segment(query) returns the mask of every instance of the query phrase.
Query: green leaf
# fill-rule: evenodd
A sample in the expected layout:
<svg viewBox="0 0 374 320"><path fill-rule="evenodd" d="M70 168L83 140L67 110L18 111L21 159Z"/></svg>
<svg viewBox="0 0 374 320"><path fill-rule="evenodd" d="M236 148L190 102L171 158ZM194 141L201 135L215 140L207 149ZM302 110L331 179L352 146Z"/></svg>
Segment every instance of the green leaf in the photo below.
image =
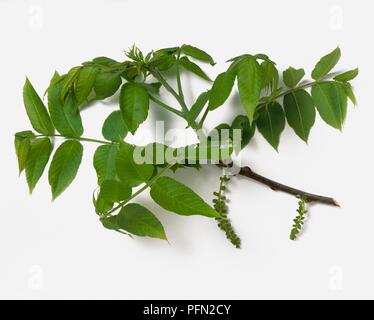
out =
<svg viewBox="0 0 374 320"><path fill-rule="evenodd" d="M355 107L357 104L357 100L354 93L353 88L350 84L347 84L344 88L347 95L347 96L353 104Z"/></svg>
<svg viewBox="0 0 374 320"><path fill-rule="evenodd" d="M52 121L58 132L62 135L69 137L80 137L83 133L83 129L81 117L79 111L76 107L76 103L72 95L69 95L63 103L60 97L63 83L57 80L62 79L56 72L51 81L48 91L48 107L51 117Z"/></svg>
<svg viewBox="0 0 374 320"><path fill-rule="evenodd" d="M116 175L117 175L116 170L116 160L118 152L118 144L107 145L99 146L96 151L94 155L94 167L96 171L98 179L98 183L99 187L105 180L110 180L115 179Z"/></svg>
<svg viewBox="0 0 374 320"><path fill-rule="evenodd" d="M54 131L54 128L46 108L43 103L41 99L33 87L30 81L27 78L23 90L23 95L24 103L28 117L29 117L32 127L38 132L47 135L53 135Z"/></svg>
<svg viewBox="0 0 374 320"><path fill-rule="evenodd" d="M49 171L49 183L51 187L53 199L55 199L64 192L66 188L70 185L76 176L82 159L83 151L83 147L79 141L73 140L68 140L63 143L57 150L52 160L51 165Z"/></svg>
<svg viewBox="0 0 374 320"><path fill-rule="evenodd" d="M256 122L257 127L260 132L263 136L274 148L274 149L278 150L279 143L281 134L285 127L285 116L282 108L280 104L276 102L274 102L266 106L265 106L259 110L259 116Z"/></svg>
<svg viewBox="0 0 374 320"><path fill-rule="evenodd" d="M152 213L146 208L138 204L131 203L125 206L120 212L117 217L117 225L122 229L134 235L144 237L159 238L157 239L167 240L167 238L163 227L160 221L156 217L153 213Z"/></svg>
<svg viewBox="0 0 374 320"><path fill-rule="evenodd" d="M122 86L120 98L120 106L125 123L130 132L134 134L141 123L145 121L148 115L149 107L149 96L147 91L142 85L135 83L127 83Z"/></svg>
<svg viewBox="0 0 374 320"><path fill-rule="evenodd" d="M161 177L152 185L150 194L153 200L164 209L182 215L200 215L214 218L221 216L198 195L193 190L181 183L169 177Z"/></svg>
<svg viewBox="0 0 374 320"><path fill-rule="evenodd" d="M122 81L119 73L105 72L101 72L97 74L93 88L95 92L97 101L98 100L103 100L114 95L118 90L122 83Z"/></svg>
<svg viewBox="0 0 374 320"><path fill-rule="evenodd" d="M131 197L132 192L128 185L121 181L115 180L105 180L101 185L100 192L100 196L105 200L111 203L118 202L125 200L126 200Z"/></svg>
<svg viewBox="0 0 374 320"><path fill-rule="evenodd" d="M230 95L235 81L236 76L234 72L230 71L226 71L218 75L213 84L212 88L210 92L209 103L209 110L213 110L223 105Z"/></svg>
<svg viewBox="0 0 374 320"><path fill-rule="evenodd" d="M162 84L159 82L154 82L152 83L140 83L141 85L145 87L149 94L154 94L158 95L161 87L162 87Z"/></svg>
<svg viewBox="0 0 374 320"><path fill-rule="evenodd" d="M33 132L29 131L22 131L24 132L20 132L16 133L14 142L15 144L16 153L18 161L19 171L20 175L21 174L25 167L29 152L30 151L31 141L35 136Z"/></svg>
<svg viewBox="0 0 374 320"><path fill-rule="evenodd" d="M356 69L348 71L334 77L334 80L341 82L348 82L354 79L358 76L359 72L359 70L357 67Z"/></svg>
<svg viewBox="0 0 374 320"><path fill-rule="evenodd" d="M82 68L83 67L79 66L71 69L70 69L68 73L62 77L63 81L62 80L63 84L61 91L61 95L60 99L64 101L67 94L71 91L74 86L74 84L79 73Z"/></svg>
<svg viewBox="0 0 374 320"><path fill-rule="evenodd" d="M135 146L125 143L121 143L119 149L116 161L116 167L119 178L130 187L135 187L149 180L152 176L155 167L151 164L144 163L139 165L133 158L136 157L136 153L134 156Z"/></svg>
<svg viewBox="0 0 374 320"><path fill-rule="evenodd" d="M98 74L98 69L94 67L88 66L87 67L83 67L78 74L75 86L75 95L77 102L77 106L79 106L86 102L92 90L93 90L97 74Z"/></svg>
<svg viewBox="0 0 374 320"><path fill-rule="evenodd" d="M209 54L202 50L196 47L189 45L183 45L181 48L182 52L187 55L193 58L201 61L206 62L212 65L212 66L216 64L215 63L213 59Z"/></svg>
<svg viewBox="0 0 374 320"><path fill-rule="evenodd" d="M249 119L250 123L252 123L257 104L259 100L261 92L263 80L262 74L262 70L260 66L256 60L252 56L248 56L243 58L238 62L237 67L237 71L238 87L240 99L246 113Z"/></svg>
<svg viewBox="0 0 374 320"><path fill-rule="evenodd" d="M309 93L304 90L297 90L287 94L284 98L284 105L286 117L289 124L294 130L299 137L307 143L309 135L311 129L315 122L316 113L313 100Z"/></svg>
<svg viewBox="0 0 374 320"><path fill-rule="evenodd" d="M187 115L188 125L190 126L197 118L201 112L208 101L209 100L210 92L209 91L201 93L191 108Z"/></svg>
<svg viewBox="0 0 374 320"><path fill-rule="evenodd" d="M198 65L191 61L186 57L182 57L181 59L180 57L179 63L182 67L188 71L193 73L198 76L208 81L212 81L211 80L209 77Z"/></svg>
<svg viewBox="0 0 374 320"><path fill-rule="evenodd" d="M31 144L29 153L27 158L25 167L26 171L26 177L29 188L31 193L32 193L37 183L41 177L44 171L50 157L52 150L52 145L48 137L34 140Z"/></svg>
<svg viewBox="0 0 374 320"><path fill-rule="evenodd" d="M241 141L239 150L240 150L247 146L254 135L255 133L256 127L255 125L251 125L247 116L242 115L238 115L233 121L231 127L231 129L237 129L241 130ZM235 142L237 141L233 140L234 144L237 143Z"/></svg>
<svg viewBox="0 0 374 320"><path fill-rule="evenodd" d="M118 231L120 228L117 223L117 216L110 216L108 217L104 217L99 220L103 223L103 227L109 230L111 230ZM109 208L108 212L110 210Z"/></svg>
<svg viewBox="0 0 374 320"><path fill-rule="evenodd" d="M283 72L283 81L287 87L292 88L296 87L305 75L305 73L304 69L294 69L293 67L289 67L288 69Z"/></svg>
<svg viewBox="0 0 374 320"><path fill-rule="evenodd" d="M92 61L96 64L102 66L109 67L120 63L115 60L104 56L102 56L100 57L94 58Z"/></svg>
<svg viewBox="0 0 374 320"><path fill-rule="evenodd" d="M263 75L262 79L263 79L262 87L264 88L268 86L270 86L272 89L277 90L278 88L279 78L279 74L277 69L274 65L274 64L266 60L262 62L260 66L261 66Z"/></svg>
<svg viewBox="0 0 374 320"><path fill-rule="evenodd" d="M327 55L322 58L317 64L312 73L312 77L314 80L318 80L326 76L336 65L340 59L341 55L341 51L339 47Z"/></svg>
<svg viewBox="0 0 374 320"><path fill-rule="evenodd" d="M108 141L118 142L123 140L126 136L128 132L128 130L123 119L122 114L120 110L111 113L105 121L102 129L102 133L105 139L110 140Z"/></svg>
<svg viewBox="0 0 374 320"><path fill-rule="evenodd" d="M112 209L113 209L114 203L106 200L99 194L99 195L96 200L94 196L93 197L93 201L95 208L96 213L99 215L104 214L108 212ZM117 227L116 229L118 229Z"/></svg>
<svg viewBox="0 0 374 320"><path fill-rule="evenodd" d="M342 126L346 116L347 108L347 95L343 85L337 82L324 82L316 84L312 87L312 96L315 104L320 115L325 122L331 126L340 130L342 129Z"/></svg>

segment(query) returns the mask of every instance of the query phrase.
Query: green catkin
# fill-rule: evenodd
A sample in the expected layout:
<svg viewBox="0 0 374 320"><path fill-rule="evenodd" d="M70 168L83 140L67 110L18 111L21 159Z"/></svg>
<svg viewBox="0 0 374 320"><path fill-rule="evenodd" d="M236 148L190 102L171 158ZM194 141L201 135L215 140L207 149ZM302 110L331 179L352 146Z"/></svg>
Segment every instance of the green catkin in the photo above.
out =
<svg viewBox="0 0 374 320"><path fill-rule="evenodd" d="M241 246L241 240L236 233L228 217L227 200L225 195L226 191L226 185L230 179L228 175L223 175L220 179L220 184L219 191L213 193L216 198L213 201L213 205L215 209L222 216L219 218L215 218L218 223L218 227L225 233L227 238L238 250Z"/></svg>
<svg viewBox="0 0 374 320"><path fill-rule="evenodd" d="M299 202L299 206L297 210L298 214L294 220L293 221L294 223L291 231L290 238L291 240L295 241L298 237L302 229L305 224L305 220L307 212L307 204L308 202L306 198L301 198Z"/></svg>

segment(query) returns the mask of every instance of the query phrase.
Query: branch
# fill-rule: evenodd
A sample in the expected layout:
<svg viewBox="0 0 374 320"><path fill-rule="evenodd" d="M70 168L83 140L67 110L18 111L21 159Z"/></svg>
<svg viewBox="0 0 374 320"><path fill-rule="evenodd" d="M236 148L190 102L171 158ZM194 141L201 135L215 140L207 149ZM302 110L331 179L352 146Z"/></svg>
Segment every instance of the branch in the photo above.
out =
<svg viewBox="0 0 374 320"><path fill-rule="evenodd" d="M335 199L328 197L317 195L293 188L283 184L277 182L267 178L254 172L251 168L247 167L242 167L240 170L239 175L246 177L268 186L275 191L279 191L293 195L299 198L304 197L309 202L313 202L320 203L333 206L340 207L339 203Z"/></svg>

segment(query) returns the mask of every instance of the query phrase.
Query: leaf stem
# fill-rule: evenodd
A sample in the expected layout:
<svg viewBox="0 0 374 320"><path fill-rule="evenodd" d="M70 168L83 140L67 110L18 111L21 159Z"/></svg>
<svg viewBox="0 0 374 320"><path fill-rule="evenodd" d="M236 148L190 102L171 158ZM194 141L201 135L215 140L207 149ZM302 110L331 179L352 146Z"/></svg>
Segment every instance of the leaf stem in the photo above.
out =
<svg viewBox="0 0 374 320"><path fill-rule="evenodd" d="M151 95L149 95L150 99L158 105L171 112L179 116L184 118L184 114L180 111L175 109L168 105L163 102L155 97Z"/></svg>
<svg viewBox="0 0 374 320"><path fill-rule="evenodd" d="M180 67L179 63L181 52L181 48L179 48L178 51L177 56L177 60L176 69L177 77L178 93L180 97L184 100L184 95L181 80Z"/></svg>
<svg viewBox="0 0 374 320"><path fill-rule="evenodd" d="M198 128L202 128L203 125L207 117L210 110L209 111L209 107L207 107L198 125Z"/></svg>
<svg viewBox="0 0 374 320"><path fill-rule="evenodd" d="M154 68L149 68L150 73L164 86L166 90L170 92L178 102L180 105L183 111L183 112L187 113L188 111L188 109L183 97L180 96L170 85L162 75L158 71L153 69Z"/></svg>
<svg viewBox="0 0 374 320"><path fill-rule="evenodd" d="M318 80L314 81L308 82L302 85L287 90L282 92L277 95L273 97L271 95L266 98L265 100L266 101L261 103L257 106L257 110L258 110L262 108L268 104L282 97L295 91L309 88L316 84L323 82L324 81Z"/></svg>
<svg viewBox="0 0 374 320"><path fill-rule="evenodd" d="M60 138L71 139L81 141L96 143L101 144L106 144L110 145L114 143L112 142L102 140L92 139L93 138L77 137L70 137L62 135L55 134L53 135L37 135L34 137L48 137L53 138L55 137Z"/></svg>

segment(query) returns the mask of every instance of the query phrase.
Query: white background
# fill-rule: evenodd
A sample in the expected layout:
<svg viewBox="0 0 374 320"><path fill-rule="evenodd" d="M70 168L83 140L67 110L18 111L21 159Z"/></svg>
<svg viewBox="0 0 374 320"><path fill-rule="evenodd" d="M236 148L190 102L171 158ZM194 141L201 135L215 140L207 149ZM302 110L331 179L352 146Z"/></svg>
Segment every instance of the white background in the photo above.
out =
<svg viewBox="0 0 374 320"><path fill-rule="evenodd" d="M223 299L374 298L373 213L371 202L373 198L374 158L372 138L373 108L373 50L371 35L374 26L372 1L317 0L313 1L244 1L106 0L72 1L0 0L0 30L1 34L0 67L1 109L0 124L1 176L0 263L0 298L52 298L185 299L192 298ZM154 211L164 224L171 244L149 239L131 239L103 228L94 213L91 196L96 184L95 173L91 164L95 145L86 144L83 164L75 182L55 203L51 203L47 178L43 177L32 196L28 192L24 177L18 178L16 160L13 147L13 133L30 128L22 103L22 87L27 74L40 94L44 91L55 69L64 72L73 66L102 54L123 60L123 51L134 43L147 50L188 43L204 48L213 55L218 63L215 68L205 67L213 77L225 68L224 60L242 53L267 53L281 67L305 67L309 74L320 57L340 45L343 53L339 68L348 70L359 65L361 73L355 84L359 108L350 108L343 134L327 126L318 118L307 147L289 128L283 134L278 155L258 134L245 153L245 162L262 174L310 191L334 196L342 204L342 210L315 204L311 209L306 231L296 243L287 239L298 202L293 197L272 191L261 185L244 179L236 179L231 184L230 216L243 241L243 250L235 250L212 221L199 217L182 217L164 212L145 197L139 201ZM219 170L208 168L197 175L183 170L177 175L208 200L218 185ZM105 116L117 106L100 104L84 113L85 135L100 138L100 126ZM231 104L211 114L207 122L208 128L229 118L237 111L237 97L233 97ZM191 100L207 85L198 81L197 85L188 91ZM149 121L160 120L166 115L153 106ZM173 118L167 120L167 127L184 124Z"/></svg>

